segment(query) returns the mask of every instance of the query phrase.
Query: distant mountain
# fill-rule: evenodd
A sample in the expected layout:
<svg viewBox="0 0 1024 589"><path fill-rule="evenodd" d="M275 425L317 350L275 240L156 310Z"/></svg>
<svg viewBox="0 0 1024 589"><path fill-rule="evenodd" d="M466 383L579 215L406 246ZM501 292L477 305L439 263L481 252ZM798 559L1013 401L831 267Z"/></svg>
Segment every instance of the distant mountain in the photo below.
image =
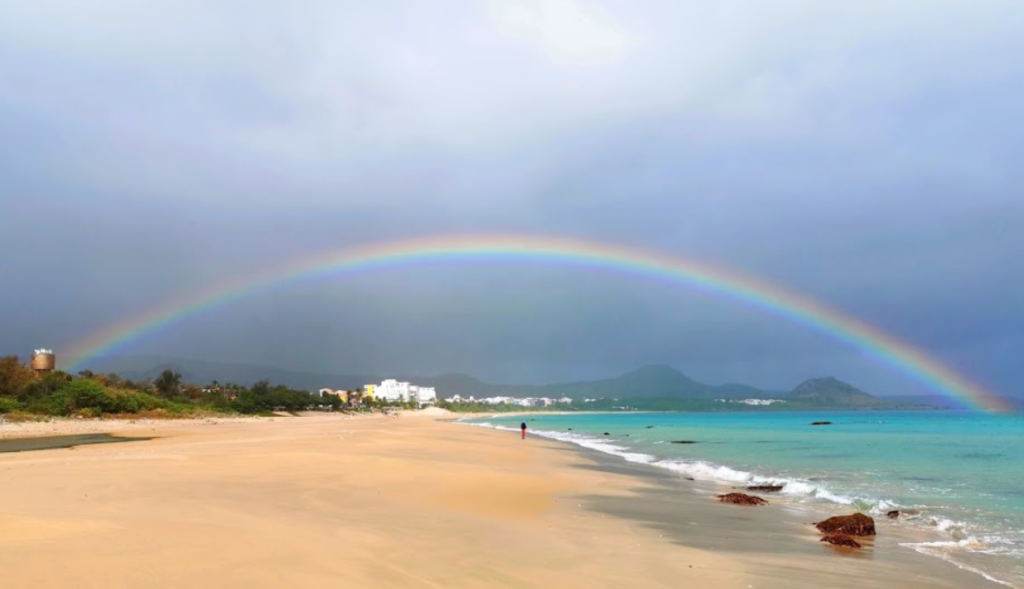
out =
<svg viewBox="0 0 1024 589"><path fill-rule="evenodd" d="M97 373L115 372L136 380L154 378L167 368L182 373L184 381L203 384L215 381L250 385L262 379L300 389L315 390L320 388L349 389L391 378L436 387L439 395L483 398L496 396L610 399L658 399L681 400L704 399L780 399L788 401L787 407L798 408L873 408L889 406L919 406L928 404L901 399L895 404L867 393L832 377L816 378L805 381L789 392L765 390L742 384L709 385L692 379L671 366L649 365L610 379L540 385L504 385L485 382L466 374L453 373L432 377L396 375L353 375L295 371L267 366L149 357L124 357L98 360L90 364L90 369Z"/></svg>
<svg viewBox="0 0 1024 589"><path fill-rule="evenodd" d="M530 385L498 385L484 382L469 375L458 373L452 373L434 377L396 377L400 380L407 381L422 385L435 387L440 395L445 396L459 395L463 397L473 396L478 398L493 396L535 396L539 387ZM378 380L366 382L380 382Z"/></svg>
<svg viewBox="0 0 1024 589"><path fill-rule="evenodd" d="M710 396L713 388L693 380L671 367L663 365L646 366L614 378L595 381L555 384L541 387L548 391L573 398L603 398L660 397L691 397Z"/></svg>
<svg viewBox="0 0 1024 589"><path fill-rule="evenodd" d="M571 398L615 398L619 399L640 398L725 398L731 399L750 398L767 398L772 396L765 391L747 385L731 384L717 386L701 383L690 378L674 368L666 365L649 365L614 378L594 381L553 384L540 387L543 396L567 396Z"/></svg>
<svg viewBox="0 0 1024 589"><path fill-rule="evenodd" d="M873 407L887 404L886 402L833 377L807 379L795 388L787 397L788 401L801 404L837 407Z"/></svg>

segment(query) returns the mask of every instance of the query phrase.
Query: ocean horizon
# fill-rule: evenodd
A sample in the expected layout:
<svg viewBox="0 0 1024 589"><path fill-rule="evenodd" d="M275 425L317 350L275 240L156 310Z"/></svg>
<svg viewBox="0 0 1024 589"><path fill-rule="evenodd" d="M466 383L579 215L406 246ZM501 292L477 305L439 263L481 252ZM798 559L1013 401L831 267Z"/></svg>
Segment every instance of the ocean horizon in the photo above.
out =
<svg viewBox="0 0 1024 589"><path fill-rule="evenodd" d="M863 512L885 522L888 511L900 511L899 528L910 536L900 546L947 562L1014 589L1024 589L1024 453L1018 449L1024 438L1024 415L974 413L951 411L836 411L752 412L730 413L637 413L500 415L463 420L472 425L514 430L525 420L530 434L574 444L631 462L645 464L675 473L681 478L718 485L723 489L759 484L783 484L781 493L761 494L773 502L837 513ZM829 421L830 425L811 426L814 421Z"/></svg>

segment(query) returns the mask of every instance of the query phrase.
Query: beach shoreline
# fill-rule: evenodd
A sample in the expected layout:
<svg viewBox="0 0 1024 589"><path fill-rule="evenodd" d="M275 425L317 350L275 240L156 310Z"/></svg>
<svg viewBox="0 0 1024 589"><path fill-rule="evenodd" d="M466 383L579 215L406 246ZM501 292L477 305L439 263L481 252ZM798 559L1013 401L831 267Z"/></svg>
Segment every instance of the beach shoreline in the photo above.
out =
<svg viewBox="0 0 1024 589"><path fill-rule="evenodd" d="M833 516L853 514L857 509L792 503L779 495L749 491L741 484L689 480L681 475L649 464L637 463L592 449L573 445L577 451L594 462L593 468L634 477L648 483L635 489L637 496L624 501L623 497L595 495L584 497L592 509L613 516L628 519L657 530L665 537L683 546L741 558L748 565L753 576L774 586L810 587L835 586L836 574L856 579L867 586L881 588L954 588L971 587L994 589L1007 586L986 578L981 573L965 570L950 562L921 554L902 544L925 541L920 530L902 526L898 520L875 519L878 536L858 539L865 548L858 550L831 547L820 542L821 536L813 524ZM717 494L743 491L769 500L767 507L736 506L717 502Z"/></svg>
<svg viewBox="0 0 1024 589"><path fill-rule="evenodd" d="M859 555L841 554L816 543L812 533L780 530L778 509L720 505L708 494L679 491L683 481L655 477L627 463L561 442L453 423L445 415L407 413L398 418L330 415L186 420L108 420L42 423L36 435L92 432L146 434L152 440L0 455L5 484L0 491L0 567L11 586L61 587L73 571L80 587L238 586L513 587L570 586L607 587L821 587L862 587L987 587L982 577L960 571L917 570L916 564L880 558L879 547Z"/></svg>

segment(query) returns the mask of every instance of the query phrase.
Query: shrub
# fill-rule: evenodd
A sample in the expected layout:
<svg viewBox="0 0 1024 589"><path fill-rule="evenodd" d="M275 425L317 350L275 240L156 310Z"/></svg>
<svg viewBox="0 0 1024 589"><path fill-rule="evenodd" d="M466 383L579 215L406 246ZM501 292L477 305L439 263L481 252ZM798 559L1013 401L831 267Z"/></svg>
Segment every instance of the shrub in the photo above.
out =
<svg viewBox="0 0 1024 589"><path fill-rule="evenodd" d="M78 379L67 384L57 392L67 394L73 405L73 410L87 409L95 409L97 413L107 412L114 407L114 399L105 387L94 381L87 379Z"/></svg>
<svg viewBox="0 0 1024 589"><path fill-rule="evenodd" d="M19 412L22 408L21 404L14 399L4 397L0 397L0 414Z"/></svg>
<svg viewBox="0 0 1024 589"><path fill-rule="evenodd" d="M111 392L112 402L108 410L111 413L118 413L131 414L158 409L166 408L171 404L167 401L147 393L129 390L115 390Z"/></svg>
<svg viewBox="0 0 1024 589"><path fill-rule="evenodd" d="M66 416L89 408L89 413L97 415L111 411L114 407L114 398L105 387L94 381L86 379L76 379L66 384L54 393L36 400L29 407L31 411L44 414Z"/></svg>
<svg viewBox="0 0 1024 589"><path fill-rule="evenodd" d="M67 394L56 392L44 397L33 400L28 406L29 412L47 415L62 416L70 415L74 409Z"/></svg>

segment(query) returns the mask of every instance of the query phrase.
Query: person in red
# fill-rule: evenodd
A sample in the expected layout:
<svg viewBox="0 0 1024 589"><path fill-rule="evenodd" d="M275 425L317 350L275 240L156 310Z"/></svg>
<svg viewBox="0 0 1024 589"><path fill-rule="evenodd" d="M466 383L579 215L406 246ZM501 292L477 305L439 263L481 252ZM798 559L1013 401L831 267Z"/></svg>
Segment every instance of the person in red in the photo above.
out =
<svg viewBox="0 0 1024 589"><path fill-rule="evenodd" d="M526 432L527 426L525 422L522 422L520 427L521 429L521 439L525 439Z"/></svg>

